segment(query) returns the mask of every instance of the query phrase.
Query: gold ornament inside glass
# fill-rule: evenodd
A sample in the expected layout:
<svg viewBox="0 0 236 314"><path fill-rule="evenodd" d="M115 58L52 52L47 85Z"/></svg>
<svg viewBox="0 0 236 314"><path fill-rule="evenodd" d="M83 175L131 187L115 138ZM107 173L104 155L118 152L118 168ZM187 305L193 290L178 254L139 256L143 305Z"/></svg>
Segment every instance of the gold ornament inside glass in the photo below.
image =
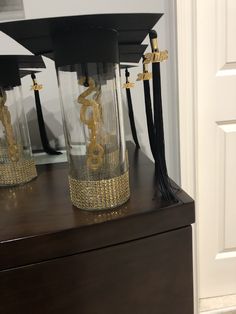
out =
<svg viewBox="0 0 236 314"><path fill-rule="evenodd" d="M69 178L70 194L72 202L78 208L89 210L97 210L113 208L123 204L129 199L130 195L128 167L128 159L125 142L119 67L116 57L108 55L112 49L108 47L110 42L117 48L117 33L112 30L99 30L85 31L83 35L77 35L80 40L81 47L85 47L90 42L99 41L103 51L105 44L108 52L102 53L97 50L89 51L85 55L83 51L76 51L71 48L75 44L72 37L60 38L55 44L55 54L58 67L58 74L63 113L69 165ZM67 47L67 51L63 53L63 47ZM79 60L75 63L69 63L73 60Z"/></svg>
<svg viewBox="0 0 236 314"><path fill-rule="evenodd" d="M36 168L32 156L28 128L25 114L22 102L22 98L19 74L17 62L13 57L0 57L0 68L2 74L0 78L0 187L19 185L28 182L37 176Z"/></svg>

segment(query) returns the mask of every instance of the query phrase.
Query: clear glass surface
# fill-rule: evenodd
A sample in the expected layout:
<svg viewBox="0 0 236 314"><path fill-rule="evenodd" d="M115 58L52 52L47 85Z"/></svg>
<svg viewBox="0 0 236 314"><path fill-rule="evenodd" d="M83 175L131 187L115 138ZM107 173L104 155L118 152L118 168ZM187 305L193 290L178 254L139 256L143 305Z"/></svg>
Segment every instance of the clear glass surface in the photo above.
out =
<svg viewBox="0 0 236 314"><path fill-rule="evenodd" d="M96 180L107 179L121 175L127 170L127 163L125 151L125 145L122 108L118 65L114 64L97 64L91 63L86 65L86 76L81 65L68 66L59 68L59 81L63 113L69 165L70 176L76 179L85 180Z"/></svg>
<svg viewBox="0 0 236 314"><path fill-rule="evenodd" d="M59 83L62 103L62 108L64 120L64 128L66 140L69 165L69 177L80 182L88 182L86 189L84 187L84 192L91 190L89 182L95 181L108 180L107 183L112 185L110 179L122 177L128 170L128 163L125 144L123 117L120 86L119 67L117 64L89 63L84 65L79 64L71 66L60 67L58 70ZM101 193L113 193L115 198L116 191L105 191L100 184ZM91 199L98 196L90 194Z"/></svg>
<svg viewBox="0 0 236 314"><path fill-rule="evenodd" d="M14 185L26 182L36 176L35 174L36 170L32 162L32 155L27 122L22 102L21 87L8 88L6 89L0 87L0 186L10 185ZM34 174L31 173L32 167Z"/></svg>

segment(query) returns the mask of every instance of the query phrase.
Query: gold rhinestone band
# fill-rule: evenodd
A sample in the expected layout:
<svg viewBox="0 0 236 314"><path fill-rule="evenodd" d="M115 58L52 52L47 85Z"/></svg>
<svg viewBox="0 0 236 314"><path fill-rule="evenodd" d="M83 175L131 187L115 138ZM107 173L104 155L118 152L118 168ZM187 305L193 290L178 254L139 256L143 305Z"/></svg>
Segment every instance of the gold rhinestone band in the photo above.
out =
<svg viewBox="0 0 236 314"><path fill-rule="evenodd" d="M121 205L127 201L130 197L129 178L129 174L127 170L123 175L118 176L111 179L106 179L95 181L80 181L73 178L69 176L69 183L71 200L73 204L77 207L81 209L94 210L113 208Z"/></svg>
<svg viewBox="0 0 236 314"><path fill-rule="evenodd" d="M34 160L30 159L21 159L18 161L4 164L0 164L0 186L5 186L16 185L28 182L37 176L37 173L35 165Z"/></svg>

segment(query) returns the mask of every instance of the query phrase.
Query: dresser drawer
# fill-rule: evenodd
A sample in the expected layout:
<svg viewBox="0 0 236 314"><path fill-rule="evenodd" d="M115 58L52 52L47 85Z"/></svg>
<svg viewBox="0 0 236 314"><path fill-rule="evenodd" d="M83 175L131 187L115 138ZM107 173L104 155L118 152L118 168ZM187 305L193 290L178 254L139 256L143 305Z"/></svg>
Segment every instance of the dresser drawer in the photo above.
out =
<svg viewBox="0 0 236 314"><path fill-rule="evenodd" d="M30 265L0 272L0 313L9 314L130 314L189 314L193 313L192 251L192 234L191 225L180 229L121 244Z"/></svg>

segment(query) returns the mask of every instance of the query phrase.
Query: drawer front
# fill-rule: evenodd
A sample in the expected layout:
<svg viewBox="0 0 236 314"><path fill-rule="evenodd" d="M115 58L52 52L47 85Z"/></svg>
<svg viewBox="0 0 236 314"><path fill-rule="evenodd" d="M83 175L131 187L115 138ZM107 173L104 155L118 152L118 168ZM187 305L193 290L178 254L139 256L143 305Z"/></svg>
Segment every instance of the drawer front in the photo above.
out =
<svg viewBox="0 0 236 314"><path fill-rule="evenodd" d="M0 313L9 314L122 314L193 314L192 237L191 225L181 229L110 247L35 264L0 272Z"/></svg>

